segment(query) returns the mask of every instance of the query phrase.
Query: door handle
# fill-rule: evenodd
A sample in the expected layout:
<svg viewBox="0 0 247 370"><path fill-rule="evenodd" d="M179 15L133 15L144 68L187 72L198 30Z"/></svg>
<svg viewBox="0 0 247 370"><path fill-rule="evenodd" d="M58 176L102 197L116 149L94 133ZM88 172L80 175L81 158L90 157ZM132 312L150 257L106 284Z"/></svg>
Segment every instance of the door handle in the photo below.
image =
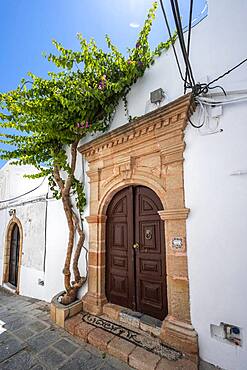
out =
<svg viewBox="0 0 247 370"><path fill-rule="evenodd" d="M135 243L134 245L133 243L133 248L135 249L139 249L140 245L139 247L139 243Z"/></svg>

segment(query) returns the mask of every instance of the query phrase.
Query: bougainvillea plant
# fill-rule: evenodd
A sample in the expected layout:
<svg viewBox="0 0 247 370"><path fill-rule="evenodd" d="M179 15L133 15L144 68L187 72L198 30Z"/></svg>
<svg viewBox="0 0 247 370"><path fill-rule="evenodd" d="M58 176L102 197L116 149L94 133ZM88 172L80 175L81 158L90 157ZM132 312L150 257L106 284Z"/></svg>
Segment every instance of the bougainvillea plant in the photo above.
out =
<svg viewBox="0 0 247 370"><path fill-rule="evenodd" d="M14 90L0 94L0 127L17 129L15 134L1 133L3 143L13 145L15 149L1 149L0 157L18 165L33 165L39 171L29 177L34 178L48 176L50 187L57 200L61 198L69 229L69 233L67 250L63 272L64 276L65 293L62 298L62 304L69 304L77 298L78 289L84 284L86 277L81 276L78 266L79 257L84 246L84 234L82 225L82 214L86 201L83 189L83 185L75 176L78 144L85 135L107 130L119 101L123 99L127 110L126 96L131 87L150 65L154 63L155 58L168 48L175 38L166 42L159 44L155 50L151 52L148 39L157 6L156 1L149 12L134 48L128 50L128 57L121 54L106 35L107 52L98 47L93 39L88 42L79 34L80 51L74 51L64 48L58 41L53 41L57 53L46 56L58 69L58 73L48 72L47 79L38 77L29 72L29 80L22 80L20 85ZM75 244L75 234L79 236Z"/></svg>

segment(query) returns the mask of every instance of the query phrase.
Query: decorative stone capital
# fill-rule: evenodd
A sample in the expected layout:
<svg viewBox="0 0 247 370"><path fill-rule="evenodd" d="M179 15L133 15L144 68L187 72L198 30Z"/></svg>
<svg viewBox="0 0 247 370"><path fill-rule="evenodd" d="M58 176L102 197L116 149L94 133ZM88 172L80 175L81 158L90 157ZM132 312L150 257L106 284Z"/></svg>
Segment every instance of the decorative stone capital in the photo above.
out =
<svg viewBox="0 0 247 370"><path fill-rule="evenodd" d="M187 208L183 208L181 209L175 209L163 210L158 212L162 220L166 221L167 220L186 220L190 211L191 210Z"/></svg>

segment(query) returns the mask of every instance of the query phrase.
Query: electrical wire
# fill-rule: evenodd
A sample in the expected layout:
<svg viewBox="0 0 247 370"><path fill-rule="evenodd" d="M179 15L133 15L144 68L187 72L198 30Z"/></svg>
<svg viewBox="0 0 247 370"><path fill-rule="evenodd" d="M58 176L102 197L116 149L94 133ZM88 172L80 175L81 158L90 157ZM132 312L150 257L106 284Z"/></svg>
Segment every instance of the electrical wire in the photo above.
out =
<svg viewBox="0 0 247 370"><path fill-rule="evenodd" d="M220 106L229 104L240 103L246 101L247 101L247 95L235 98L225 98L222 100L215 100L211 98L203 97L197 97L196 96L195 101L199 106L199 110L198 125L196 125L189 117L188 120L193 127L199 129L204 125L209 123L209 116L207 111L207 107ZM216 131L218 128L218 123L217 126L215 130L209 130L211 131L206 133L206 134L211 134L218 132L222 132L224 130L222 129ZM205 136L205 132L200 134L204 134Z"/></svg>
<svg viewBox="0 0 247 370"><path fill-rule="evenodd" d="M188 74L189 84L191 88L195 85L195 82L190 62L187 53L184 39L182 26L181 19L178 2L177 0L170 0L170 2L177 30L180 45L185 65L188 71L187 76Z"/></svg>
<svg viewBox="0 0 247 370"><path fill-rule="evenodd" d="M172 36L168 20L163 2L164 1L160 0L160 3L162 11L165 21L168 32L170 39L172 39ZM179 63L179 62L176 50L173 42L172 41L172 46L173 50L177 65L181 79L186 83L184 78L182 74L181 67Z"/></svg>
<svg viewBox="0 0 247 370"><path fill-rule="evenodd" d="M180 45L186 69L184 79L181 68L176 51L175 47L172 43L174 53L180 76L184 83L184 93L186 92L187 88L191 88L194 98L198 97L202 94L207 94L210 90L217 89L221 89L224 95L226 96L226 92L224 88L220 85L212 86L213 84L221 79L233 71L238 68L243 64L247 62L247 58L246 58L236 65L213 80L208 83L196 83L194 78L192 69L189 58L191 35L192 22L193 8L193 0L190 0L189 24L188 29L188 34L187 47L186 49L184 38L179 7L178 0L170 0L171 7L176 27L178 38ZM160 4L170 38L172 37L170 28L164 5L162 0L160 0ZM202 127L201 124L199 126L195 125L189 118L189 121L193 127L198 128ZM231 102L224 102L221 104L228 104ZM241 101L238 98L237 101Z"/></svg>
<svg viewBox="0 0 247 370"><path fill-rule="evenodd" d="M242 102L247 100L247 96L241 96L243 97L234 98L228 99L230 98L223 100L215 100L205 97L197 97L196 100L198 102L200 102L206 105L212 106L221 105L225 105L235 103Z"/></svg>
<svg viewBox="0 0 247 370"><path fill-rule="evenodd" d="M188 31L187 48L187 53L189 59L190 47L191 34L192 24L193 7L193 0L190 0L190 7L189 20ZM187 88L186 84L187 80L188 70L186 66L185 80L184 87L184 95L186 92Z"/></svg>
<svg viewBox="0 0 247 370"><path fill-rule="evenodd" d="M46 178L45 176L42 181L38 186L31 190L16 197L5 200L1 200L0 203L0 204L12 201L20 198L31 193L36 190L42 186Z"/></svg>
<svg viewBox="0 0 247 370"><path fill-rule="evenodd" d="M239 67L246 62L247 62L247 58L246 58L243 60L235 66L233 67L232 68L221 75L207 84L208 87L212 84L216 82L220 79L221 79L226 76L226 75L230 73Z"/></svg>

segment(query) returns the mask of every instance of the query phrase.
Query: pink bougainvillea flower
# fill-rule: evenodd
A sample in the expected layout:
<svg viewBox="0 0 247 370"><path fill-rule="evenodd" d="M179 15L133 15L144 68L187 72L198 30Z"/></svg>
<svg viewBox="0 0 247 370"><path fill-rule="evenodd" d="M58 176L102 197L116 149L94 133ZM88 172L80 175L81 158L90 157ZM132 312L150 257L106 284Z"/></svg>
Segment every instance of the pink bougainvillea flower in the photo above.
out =
<svg viewBox="0 0 247 370"><path fill-rule="evenodd" d="M140 48L141 45L140 42L137 42L136 44L136 48Z"/></svg>
<svg viewBox="0 0 247 370"><path fill-rule="evenodd" d="M86 128L89 128L89 123L90 122L86 121Z"/></svg>

